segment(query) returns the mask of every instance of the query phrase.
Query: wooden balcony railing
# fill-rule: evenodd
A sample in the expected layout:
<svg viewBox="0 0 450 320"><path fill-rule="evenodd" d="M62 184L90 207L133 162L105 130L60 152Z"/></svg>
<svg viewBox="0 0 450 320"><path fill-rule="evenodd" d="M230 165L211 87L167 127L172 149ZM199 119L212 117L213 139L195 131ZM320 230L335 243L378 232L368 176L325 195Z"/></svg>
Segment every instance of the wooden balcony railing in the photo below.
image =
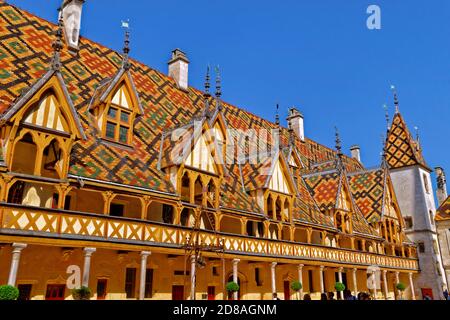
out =
<svg viewBox="0 0 450 320"><path fill-rule="evenodd" d="M20 234L29 233L37 236L41 235L56 236L63 238L85 240L104 240L127 242L135 244L180 248L185 243L190 232L188 228L125 218L110 217L102 215L70 212L20 206L5 204L0 204L0 234ZM199 238L202 243L208 245L218 245L223 242L226 253L233 253L241 255L284 258L300 260L320 261L334 263L369 266L374 265L385 268L412 270L418 270L418 263L417 259L388 256L365 252L306 244L255 238L205 231L200 232Z"/></svg>

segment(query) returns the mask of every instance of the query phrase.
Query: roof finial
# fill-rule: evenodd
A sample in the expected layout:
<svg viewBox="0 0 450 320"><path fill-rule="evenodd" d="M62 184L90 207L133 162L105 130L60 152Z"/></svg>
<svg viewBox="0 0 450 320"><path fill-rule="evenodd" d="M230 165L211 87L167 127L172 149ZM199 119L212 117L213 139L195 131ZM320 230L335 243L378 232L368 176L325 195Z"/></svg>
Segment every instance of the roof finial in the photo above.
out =
<svg viewBox="0 0 450 320"><path fill-rule="evenodd" d="M205 91L204 96L208 98L211 96L210 93L209 88L210 90L210 67L208 64L205 79L204 87Z"/></svg>
<svg viewBox="0 0 450 320"><path fill-rule="evenodd" d="M125 20L127 21L122 21L122 28L126 29L125 30L124 44L123 51L123 68L128 69L130 68L130 65L128 59L130 51L130 35L129 20Z"/></svg>
<svg viewBox="0 0 450 320"><path fill-rule="evenodd" d="M63 40L62 42L63 34L63 19L61 14L58 23L58 27L55 34L56 38L52 45L54 52L52 62L52 68L56 70L59 70L61 65L60 60L60 53L63 48Z"/></svg>
<svg viewBox="0 0 450 320"><path fill-rule="evenodd" d="M395 112L396 114L399 113L399 103L397 91L395 86L393 85L391 85L391 89L393 93L394 97Z"/></svg>
<svg viewBox="0 0 450 320"><path fill-rule="evenodd" d="M383 108L385 111L385 116L387 127L387 131L391 130L390 129L390 124L389 109L387 105L385 104L384 103Z"/></svg>
<svg viewBox="0 0 450 320"><path fill-rule="evenodd" d="M380 154L381 156L382 166L386 165L386 138L384 134L381 134L381 138L382 150Z"/></svg>
<svg viewBox="0 0 450 320"><path fill-rule="evenodd" d="M217 65L215 69L216 75L216 89L215 96L220 99L222 94L221 87L221 77L219 65Z"/></svg>
<svg viewBox="0 0 450 320"><path fill-rule="evenodd" d="M276 114L275 119L275 123L278 127L280 124L279 109L279 104L276 104Z"/></svg>
<svg viewBox="0 0 450 320"><path fill-rule="evenodd" d="M415 129L416 137L417 150L420 150L420 139L419 128L420 127L416 126L413 128Z"/></svg>
<svg viewBox="0 0 450 320"><path fill-rule="evenodd" d="M337 126L335 126L335 139L336 147L335 145L338 155L341 156L342 154L342 148L340 135Z"/></svg>

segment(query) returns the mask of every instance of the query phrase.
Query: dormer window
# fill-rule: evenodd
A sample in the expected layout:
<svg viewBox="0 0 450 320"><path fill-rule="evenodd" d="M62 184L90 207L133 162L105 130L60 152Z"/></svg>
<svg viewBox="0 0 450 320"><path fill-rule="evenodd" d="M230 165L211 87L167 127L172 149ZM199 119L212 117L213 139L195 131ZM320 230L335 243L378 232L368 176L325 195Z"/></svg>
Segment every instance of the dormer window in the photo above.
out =
<svg viewBox="0 0 450 320"><path fill-rule="evenodd" d="M123 84L115 93L109 105L106 109L106 120L104 130L104 137L111 140L124 144L130 144L131 141L132 121L135 115L133 111L131 99L126 87Z"/></svg>

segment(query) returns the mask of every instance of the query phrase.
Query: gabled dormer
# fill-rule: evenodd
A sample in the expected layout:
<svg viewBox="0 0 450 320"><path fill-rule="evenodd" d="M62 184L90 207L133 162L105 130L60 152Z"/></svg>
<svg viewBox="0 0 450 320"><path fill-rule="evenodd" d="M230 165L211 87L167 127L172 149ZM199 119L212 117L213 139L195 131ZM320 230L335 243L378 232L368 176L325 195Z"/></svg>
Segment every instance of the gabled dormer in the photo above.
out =
<svg viewBox="0 0 450 320"><path fill-rule="evenodd" d="M132 77L128 70L121 68L114 78L107 81L96 90L96 98L91 108L96 120L97 125L102 138L108 141L126 145L131 145L133 137L134 121L136 117L143 114L142 106L141 106L138 94L136 91Z"/></svg>
<svg viewBox="0 0 450 320"><path fill-rule="evenodd" d="M62 48L62 23L60 22L57 34L57 39L54 44L55 52L49 70L15 101L1 117L2 126L1 131L2 138L5 143L4 148L6 152L6 163L10 172L61 179L66 178L68 170L71 150L75 141L79 139L86 139L77 112L74 107L60 70L60 52Z"/></svg>
<svg viewBox="0 0 450 320"><path fill-rule="evenodd" d="M143 109L130 70L131 66L128 59L129 50L129 34L127 30L125 38L125 45L123 51L123 61L121 66L115 76L102 82L96 89L90 107L91 112L94 114L101 138L107 141L124 145L131 145L133 137L134 123L135 118L143 114Z"/></svg>
<svg viewBox="0 0 450 320"><path fill-rule="evenodd" d="M206 120L195 121L187 125L163 134L159 168L169 174L171 181L180 195L182 200L193 204L213 208L219 207L219 196L220 184L224 174L224 167L217 151L218 147L213 135L213 131Z"/></svg>

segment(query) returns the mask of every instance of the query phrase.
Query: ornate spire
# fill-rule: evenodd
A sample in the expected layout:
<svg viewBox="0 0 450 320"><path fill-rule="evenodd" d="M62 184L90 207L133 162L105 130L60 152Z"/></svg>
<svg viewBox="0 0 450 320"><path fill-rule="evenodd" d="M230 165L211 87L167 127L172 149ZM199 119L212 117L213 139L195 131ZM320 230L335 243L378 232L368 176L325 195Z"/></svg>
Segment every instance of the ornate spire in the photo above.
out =
<svg viewBox="0 0 450 320"><path fill-rule="evenodd" d="M278 127L280 124L279 109L279 104L277 104L276 107L276 114L275 119L275 123Z"/></svg>
<svg viewBox="0 0 450 320"><path fill-rule="evenodd" d="M208 97L212 96L210 94L210 67L208 64L205 78L204 89L204 97L210 98Z"/></svg>
<svg viewBox="0 0 450 320"><path fill-rule="evenodd" d="M122 21L122 28L126 29L125 30L124 42L123 53L123 62L122 67L127 70L131 67L130 62L129 64L130 42L130 35L129 20L125 21Z"/></svg>
<svg viewBox="0 0 450 320"><path fill-rule="evenodd" d="M387 105L385 104L384 103L383 108L385 111L385 118L387 126L387 131L391 130L390 129L390 123L389 110Z"/></svg>
<svg viewBox="0 0 450 320"><path fill-rule="evenodd" d="M52 45L52 46L54 50L52 61L52 68L55 70L59 70L61 66L60 57L60 53L63 48L63 39L62 41L63 35L63 22L62 15L60 15L60 18L58 22L58 26L57 30L55 34L55 40Z"/></svg>
<svg viewBox="0 0 450 320"><path fill-rule="evenodd" d="M337 126L335 126L335 146L338 156L342 156L342 148L340 136Z"/></svg>
<svg viewBox="0 0 450 320"><path fill-rule="evenodd" d="M395 112L396 114L399 113L399 103L397 91L395 86L393 85L391 85L391 89L393 93L394 98Z"/></svg>
<svg viewBox="0 0 450 320"><path fill-rule="evenodd" d="M215 70L216 72L216 89L215 96L219 99L220 99L222 94L221 87L221 78L219 66L216 66Z"/></svg>
<svg viewBox="0 0 450 320"><path fill-rule="evenodd" d="M420 127L416 126L413 128L415 129L416 137L416 146L417 150L420 150L420 139L419 128Z"/></svg>
<svg viewBox="0 0 450 320"><path fill-rule="evenodd" d="M222 105L221 100L222 92L221 77L219 65L218 67L217 65L215 69L216 73L216 90L215 94L216 100L216 106L219 111L222 110Z"/></svg>
<svg viewBox="0 0 450 320"><path fill-rule="evenodd" d="M382 148L381 155L382 165L386 164L386 138L384 134L381 134L381 142Z"/></svg>
<svg viewBox="0 0 450 320"><path fill-rule="evenodd" d="M209 109L209 99L211 96L209 89L210 91L210 68L208 64L205 78L205 82L204 86L205 88L203 97L204 97L205 104L203 112L203 116L209 119L210 118Z"/></svg>

